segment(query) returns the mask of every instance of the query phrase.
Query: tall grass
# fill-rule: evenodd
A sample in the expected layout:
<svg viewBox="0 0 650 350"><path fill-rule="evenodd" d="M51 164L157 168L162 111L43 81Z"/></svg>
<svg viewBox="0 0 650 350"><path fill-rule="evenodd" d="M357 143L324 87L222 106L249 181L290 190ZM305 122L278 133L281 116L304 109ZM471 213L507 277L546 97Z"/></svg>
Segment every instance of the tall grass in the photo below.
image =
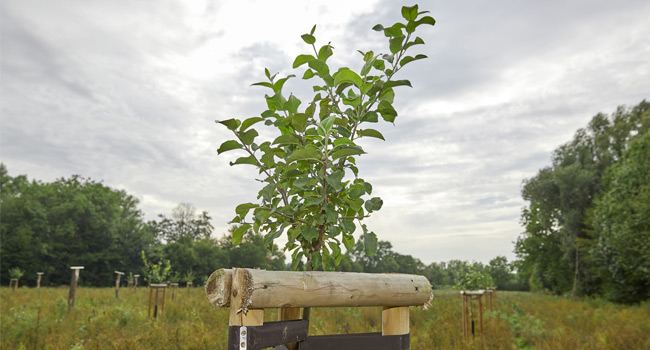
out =
<svg viewBox="0 0 650 350"><path fill-rule="evenodd" d="M115 300L113 288L78 288L75 308L71 313L67 312L67 288L20 288L15 292L5 288L0 288L0 331L2 349L75 349L222 349L226 347L228 328L228 310L213 308L206 300L202 288L180 289L175 301L167 299L164 312L155 320L147 317L148 292L146 288L135 290L123 288L120 292L120 300ZM438 291L430 309L412 308L410 321L411 349L650 349L650 302L636 306L624 306L593 299L574 300L540 294L500 292L494 304L494 310L484 314L484 334L475 336L468 341L463 340L461 326L461 298L454 291ZM310 329L312 335L381 331L381 308L313 308ZM267 321L276 319L276 311L270 310L264 314Z"/></svg>

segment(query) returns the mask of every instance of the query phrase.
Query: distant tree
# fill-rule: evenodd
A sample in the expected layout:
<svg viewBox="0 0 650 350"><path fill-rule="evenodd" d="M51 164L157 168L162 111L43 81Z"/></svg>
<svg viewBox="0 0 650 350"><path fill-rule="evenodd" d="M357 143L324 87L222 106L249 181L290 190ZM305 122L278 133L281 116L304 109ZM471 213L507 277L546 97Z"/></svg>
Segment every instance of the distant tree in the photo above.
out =
<svg viewBox="0 0 650 350"><path fill-rule="evenodd" d="M162 214L158 214L159 220L156 224L156 234L158 238L167 242L174 242L183 239L189 239L194 240L204 238L209 238L213 230L213 227L210 222L211 218L206 211L202 211L198 216L196 213L196 209L192 204L186 203L181 203L173 209L171 218L168 218Z"/></svg>
<svg viewBox="0 0 650 350"><path fill-rule="evenodd" d="M592 294L598 290L600 282L590 265L590 260L581 255L579 245L581 241L588 240L586 220L594 198L601 189L601 178L606 169L619 160L627 148L630 141L647 132L650 127L650 103L643 101L632 109L621 107L609 117L603 114L599 114L592 118L587 127L576 132L572 140L556 149L553 154L552 165L543 169L534 177L525 181L521 195L530 204L522 210L522 224L525 230L517 241L515 251L521 262L519 272L540 283L543 288L551 290L557 293Z"/></svg>
<svg viewBox="0 0 650 350"><path fill-rule="evenodd" d="M269 270L284 270L286 267L284 262L285 256L276 244L272 244L267 251L268 244L264 241L264 237L260 234L256 233L251 229L247 230L244 235L240 244L236 245L232 242L232 235L234 231L238 229L238 226L233 226L229 229L229 233L220 240L220 246L229 253L230 263L231 267L252 268L259 268Z"/></svg>
<svg viewBox="0 0 650 350"><path fill-rule="evenodd" d="M596 201L590 219L594 241L589 252L597 267L597 272L604 281L603 291L608 298L615 301L632 303L650 299L650 132L631 144L629 150L624 153L620 161L607 170L603 179L603 191Z"/></svg>
<svg viewBox="0 0 650 350"><path fill-rule="evenodd" d="M44 282L52 285L69 283L71 265L85 265L84 283L98 286L111 284L114 270L127 270L134 266L141 266L140 250L151 250L155 242L152 231L142 220L143 213L137 208L138 200L122 191L112 189L100 183L77 176L59 179L52 183L28 182L25 176L10 177L3 165L0 171L2 191L0 195L0 227L1 277L6 282L9 267L19 265L27 271L45 271ZM36 277L30 274L26 276L27 283L34 285Z"/></svg>

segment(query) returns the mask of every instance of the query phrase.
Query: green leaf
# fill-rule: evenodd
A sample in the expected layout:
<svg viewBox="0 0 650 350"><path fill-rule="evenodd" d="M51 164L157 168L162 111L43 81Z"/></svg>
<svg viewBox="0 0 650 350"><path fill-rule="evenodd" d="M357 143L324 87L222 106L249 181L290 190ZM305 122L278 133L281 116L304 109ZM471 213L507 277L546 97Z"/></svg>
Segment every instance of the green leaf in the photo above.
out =
<svg viewBox="0 0 650 350"><path fill-rule="evenodd" d="M227 120L219 121L217 120L216 122L225 126L229 129L231 130L235 130L240 124L240 121L236 119L229 119Z"/></svg>
<svg viewBox="0 0 650 350"><path fill-rule="evenodd" d="M355 241L354 242L354 238L352 235L348 235L344 234L342 240L344 245L348 251L351 251L353 249Z"/></svg>
<svg viewBox="0 0 650 350"><path fill-rule="evenodd" d="M303 177L295 180L294 179L293 185L297 187L298 188L302 188L308 184L312 179L308 177Z"/></svg>
<svg viewBox="0 0 650 350"><path fill-rule="evenodd" d="M404 19L408 21L412 21L416 19L418 12L418 5L415 5L411 7L403 6L401 9L401 13Z"/></svg>
<svg viewBox="0 0 650 350"><path fill-rule="evenodd" d="M338 170L333 173L327 176L326 179L327 183L333 187L336 192L338 192L342 190L343 186L342 182L341 182L343 178L345 173L342 170Z"/></svg>
<svg viewBox="0 0 650 350"><path fill-rule="evenodd" d="M428 24L434 26L436 22L435 19L429 16L425 16L415 22L417 26L424 24Z"/></svg>
<svg viewBox="0 0 650 350"><path fill-rule="evenodd" d="M403 66L410 62L421 59L427 58L427 56L422 54L419 54L414 57L409 56L405 56L400 62L400 65Z"/></svg>
<svg viewBox="0 0 650 350"><path fill-rule="evenodd" d="M402 44L405 38L404 36L397 36L399 37L394 37L389 40L389 45L391 53L395 54L400 51L403 47L403 45Z"/></svg>
<svg viewBox="0 0 650 350"><path fill-rule="evenodd" d="M343 231L347 233L351 234L355 231L356 227L356 226L352 220L343 220L341 223Z"/></svg>
<svg viewBox="0 0 650 350"><path fill-rule="evenodd" d="M317 238L318 238L319 234L318 229L314 227L306 226L302 226L301 233L302 237L306 240L310 242Z"/></svg>
<svg viewBox="0 0 650 350"><path fill-rule="evenodd" d="M293 75L288 75L287 77L280 79L273 85L273 89L275 93L279 93L282 89L284 84L285 84L288 79L295 77L295 75L291 74Z"/></svg>
<svg viewBox="0 0 650 350"><path fill-rule="evenodd" d="M319 125L323 130L325 133L329 133L331 130L334 123L337 118L334 114L323 119Z"/></svg>
<svg viewBox="0 0 650 350"><path fill-rule="evenodd" d="M313 35L316 29L316 23L312 28L310 32L310 35Z"/></svg>
<svg viewBox="0 0 650 350"><path fill-rule="evenodd" d="M296 131L300 132L304 132L307 124L308 116L307 114L301 113L297 113L292 116L291 121L291 125Z"/></svg>
<svg viewBox="0 0 650 350"><path fill-rule="evenodd" d="M285 110L289 111L290 114L295 114L298 108L301 103L301 101L292 94L291 94L286 102L283 107Z"/></svg>
<svg viewBox="0 0 650 350"><path fill-rule="evenodd" d="M380 200L382 199L378 197L374 197L367 201L366 201L364 206L367 212L370 213L374 211L380 210L383 204L383 200Z"/></svg>
<svg viewBox="0 0 650 350"><path fill-rule="evenodd" d="M341 68L334 76L334 87L338 86L342 83L348 82L353 84L359 87L364 83L360 76L356 73L347 68Z"/></svg>
<svg viewBox="0 0 650 350"><path fill-rule="evenodd" d="M251 84L251 86L260 86L267 87L272 89L274 85L268 82L259 82L257 83Z"/></svg>
<svg viewBox="0 0 650 350"><path fill-rule="evenodd" d="M221 144L221 145L218 150L217 149L218 154L235 149L241 149L242 145L238 142L234 140L228 140Z"/></svg>
<svg viewBox="0 0 650 350"><path fill-rule="evenodd" d="M293 63L293 67L294 69L299 67L304 64L315 59L315 57L311 55L307 55L303 54L298 56L297 56Z"/></svg>
<svg viewBox="0 0 650 350"><path fill-rule="evenodd" d="M307 80L307 79L311 79L315 74L314 73L311 69L308 68L304 73L302 79Z"/></svg>
<svg viewBox="0 0 650 350"><path fill-rule="evenodd" d="M403 35L403 33L400 27L392 26L394 27L385 28L384 31L385 36L388 37L394 38L397 37L402 37Z"/></svg>
<svg viewBox="0 0 650 350"><path fill-rule="evenodd" d="M292 162L300 160L317 160L317 161L321 159L321 154L316 150L312 148L307 148L303 149L299 149L293 152L290 157L289 156L288 162Z"/></svg>
<svg viewBox="0 0 650 350"><path fill-rule="evenodd" d="M394 81L390 80L392 81L387 81L384 85L384 89L386 89L398 86L407 86L412 87L411 82L408 80L396 80Z"/></svg>
<svg viewBox="0 0 650 350"><path fill-rule="evenodd" d="M254 156L250 155L252 156L244 157L242 157L238 158L235 162L231 162L229 163L231 166L241 164L247 164L251 165L258 166L258 164Z"/></svg>
<svg viewBox="0 0 650 350"><path fill-rule="evenodd" d="M245 217L250 210L250 209L257 208L258 206L252 203L245 203L238 205L235 210L237 214L243 218L244 217Z"/></svg>
<svg viewBox="0 0 650 350"><path fill-rule="evenodd" d="M244 224L235 229L232 236L232 243L236 245L241 244L244 235L247 230L251 228L251 224Z"/></svg>
<svg viewBox="0 0 650 350"><path fill-rule="evenodd" d="M245 131L247 129L251 126L259 122L264 120L263 118L259 117L252 117L243 121L239 130L241 132Z"/></svg>
<svg viewBox="0 0 650 350"><path fill-rule="evenodd" d="M378 241L376 236L374 232L364 233L364 249L367 256L370 257L374 256L377 250Z"/></svg>
<svg viewBox="0 0 650 350"><path fill-rule="evenodd" d="M331 45L328 44L321 47L318 53L318 59L319 59L324 62L331 56L332 56L333 53Z"/></svg>
<svg viewBox="0 0 650 350"><path fill-rule="evenodd" d="M366 113L361 119L362 122L367 122L374 123L378 122L378 116L377 112L373 111Z"/></svg>
<svg viewBox="0 0 650 350"><path fill-rule="evenodd" d="M291 134L284 134L274 139L273 144L285 145L286 144L300 144L298 138Z"/></svg>
<svg viewBox="0 0 650 350"><path fill-rule="evenodd" d="M414 41L411 41L405 44L404 47L405 50L411 47L412 46L416 45L425 44L425 42L420 37L416 37Z"/></svg>
<svg viewBox="0 0 650 350"><path fill-rule="evenodd" d="M329 68L327 64L323 61L318 59L315 59L308 62L309 67L318 72L321 77L329 75Z"/></svg>
<svg viewBox="0 0 650 350"><path fill-rule="evenodd" d="M378 109L381 114L383 119L389 122L394 122L394 120L397 115L397 113L389 102L385 101L381 101L378 107Z"/></svg>
<svg viewBox="0 0 650 350"><path fill-rule="evenodd" d="M326 223L336 223L338 220L338 214L335 209L333 204L326 204L323 208L326 214Z"/></svg>
<svg viewBox="0 0 650 350"><path fill-rule="evenodd" d="M347 145L356 146L356 144L354 144L354 142L347 138L343 137L335 139L333 143L335 147Z"/></svg>
<svg viewBox="0 0 650 350"><path fill-rule="evenodd" d="M379 31L383 31L384 29L383 25L379 24L375 25L372 29L372 30Z"/></svg>
<svg viewBox="0 0 650 350"><path fill-rule="evenodd" d="M363 154L365 153L360 147L356 146L357 147L351 146L346 146L348 147L343 147L333 152L332 152L331 156L333 160L335 160L344 157Z"/></svg>
<svg viewBox="0 0 650 350"><path fill-rule="evenodd" d="M313 35L309 34L303 34L301 37L306 43L310 45L315 43L316 41L315 37Z"/></svg>
<svg viewBox="0 0 650 350"><path fill-rule="evenodd" d="M373 62L373 67L381 71L383 71L385 68L385 62L383 60L379 59L378 59Z"/></svg>
<svg viewBox="0 0 650 350"><path fill-rule="evenodd" d="M383 135L378 131L373 129L364 129L358 131L359 135L364 136L378 138L385 141L385 139Z"/></svg>
<svg viewBox="0 0 650 350"><path fill-rule="evenodd" d="M366 193L364 186L360 184L357 184L352 186L351 185L348 195L351 199L355 199L359 198Z"/></svg>
<svg viewBox="0 0 650 350"><path fill-rule="evenodd" d="M250 145L253 143L255 136L256 138L259 134L258 133L255 129L251 129L239 135L240 140L246 145Z"/></svg>

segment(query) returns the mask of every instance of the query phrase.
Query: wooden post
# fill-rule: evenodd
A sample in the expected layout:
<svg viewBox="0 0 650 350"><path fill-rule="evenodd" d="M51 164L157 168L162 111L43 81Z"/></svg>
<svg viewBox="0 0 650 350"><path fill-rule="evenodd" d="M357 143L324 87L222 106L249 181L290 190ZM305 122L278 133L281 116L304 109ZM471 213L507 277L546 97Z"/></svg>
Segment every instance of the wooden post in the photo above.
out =
<svg viewBox="0 0 650 350"><path fill-rule="evenodd" d="M134 275L135 281L133 286L134 290L137 288L138 283L138 279L140 276L141 275L138 274Z"/></svg>
<svg viewBox="0 0 650 350"><path fill-rule="evenodd" d="M186 283L186 288L189 288L193 286L193 282L190 281Z"/></svg>
<svg viewBox="0 0 650 350"><path fill-rule="evenodd" d="M113 271L117 274L115 288L115 297L117 301L119 298L119 289L121 276L125 274L124 272L117 271Z"/></svg>
<svg viewBox="0 0 650 350"><path fill-rule="evenodd" d="M166 291L167 287L167 284L149 284L149 298L148 317L151 317L151 310L153 305L153 317L156 318L159 312L159 304L160 296L162 293L162 301L160 309L160 313L164 311Z"/></svg>
<svg viewBox="0 0 650 350"><path fill-rule="evenodd" d="M229 326L259 326L263 325L264 311L262 308L258 309L249 309L246 304L250 298L252 291L249 285L251 278L247 269L241 269L237 268L233 270L230 304Z"/></svg>
<svg viewBox="0 0 650 350"><path fill-rule="evenodd" d="M174 301L177 295L178 287L179 284L177 283L170 283L170 288L171 300Z"/></svg>
<svg viewBox="0 0 650 350"><path fill-rule="evenodd" d="M382 335L398 335L409 334L409 307L384 307L382 314Z"/></svg>
<svg viewBox="0 0 650 350"><path fill-rule="evenodd" d="M461 295L462 301L462 325L463 339L466 340L467 338L468 324L467 320L468 318L468 314L467 299L463 291L462 290L459 294Z"/></svg>
<svg viewBox="0 0 650 350"><path fill-rule="evenodd" d="M13 285L13 291L17 291L16 290L18 286L18 279L14 278L11 278L10 281L10 287L11 289Z"/></svg>
<svg viewBox="0 0 650 350"><path fill-rule="evenodd" d="M70 286L68 302L68 309L69 313L74 307L75 303L75 297L77 285L79 278L79 271L85 268L82 266L74 266L69 268L73 271Z"/></svg>
<svg viewBox="0 0 650 350"><path fill-rule="evenodd" d="M41 278L44 273L45 272L37 272L37 289L40 288Z"/></svg>
<svg viewBox="0 0 650 350"><path fill-rule="evenodd" d="M480 334L482 338L483 336L483 309L482 296L484 295L480 295L478 296L479 310L480 328Z"/></svg>

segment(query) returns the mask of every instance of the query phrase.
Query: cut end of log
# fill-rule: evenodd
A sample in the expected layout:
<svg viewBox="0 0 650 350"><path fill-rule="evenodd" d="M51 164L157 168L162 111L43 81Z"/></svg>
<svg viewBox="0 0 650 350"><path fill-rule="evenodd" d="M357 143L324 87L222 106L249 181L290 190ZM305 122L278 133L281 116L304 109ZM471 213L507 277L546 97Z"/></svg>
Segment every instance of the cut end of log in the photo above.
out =
<svg viewBox="0 0 650 350"><path fill-rule="evenodd" d="M209 302L216 307L226 307L230 306L230 298L233 272L229 269L219 269L211 274L206 283L204 289Z"/></svg>

